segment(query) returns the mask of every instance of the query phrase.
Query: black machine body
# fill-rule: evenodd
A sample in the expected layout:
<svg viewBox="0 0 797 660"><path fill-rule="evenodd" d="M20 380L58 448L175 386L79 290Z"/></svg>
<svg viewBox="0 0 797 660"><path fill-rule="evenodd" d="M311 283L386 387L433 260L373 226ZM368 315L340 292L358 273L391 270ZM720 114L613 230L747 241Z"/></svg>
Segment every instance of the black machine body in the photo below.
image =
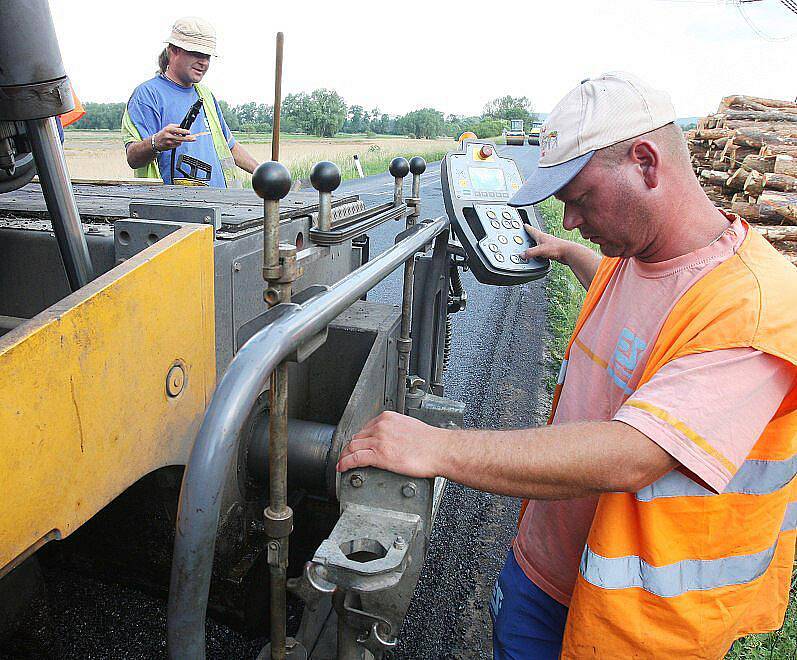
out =
<svg viewBox="0 0 797 660"><path fill-rule="evenodd" d="M442 192L447 212L455 232L467 255L468 265L481 283L496 285L511 285L524 283L543 277L551 268L547 259L526 260L522 253L535 244L523 227L524 222L541 229L538 213L534 207L513 208L508 205L509 200L524 183L515 161L498 155L495 145L487 141L465 140L458 151L448 153L441 163Z"/></svg>

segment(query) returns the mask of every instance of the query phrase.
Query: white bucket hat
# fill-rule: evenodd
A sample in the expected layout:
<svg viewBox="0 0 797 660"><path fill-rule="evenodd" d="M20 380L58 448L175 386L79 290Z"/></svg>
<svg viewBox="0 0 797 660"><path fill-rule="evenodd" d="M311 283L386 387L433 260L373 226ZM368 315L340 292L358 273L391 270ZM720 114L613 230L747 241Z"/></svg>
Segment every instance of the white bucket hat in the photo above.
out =
<svg viewBox="0 0 797 660"><path fill-rule="evenodd" d="M622 72L611 72L592 79L586 79L564 97L551 112L540 131L540 157L538 165L521 188L508 203L513 206L526 206L537 203L559 191L579 173L597 150L649 132L675 121L677 115L667 92L652 88L635 76Z"/></svg>
<svg viewBox="0 0 797 660"><path fill-rule="evenodd" d="M217 57L216 48L216 32L214 27L202 18L189 16L177 19L172 27L170 35L166 42L185 50L197 52Z"/></svg>

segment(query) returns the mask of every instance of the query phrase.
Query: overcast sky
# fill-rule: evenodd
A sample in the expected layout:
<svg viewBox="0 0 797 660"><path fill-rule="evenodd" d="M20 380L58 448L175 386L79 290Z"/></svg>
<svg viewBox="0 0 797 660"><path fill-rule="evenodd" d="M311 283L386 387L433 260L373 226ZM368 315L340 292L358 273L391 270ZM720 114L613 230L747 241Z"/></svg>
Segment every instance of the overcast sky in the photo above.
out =
<svg viewBox="0 0 797 660"><path fill-rule="evenodd" d="M794 100L797 91L794 70L797 18L777 0L767 0L745 5L750 27L733 3L716 0L483 0L479 3L466 0L360 0L269 2L195 0L188 2L137 0L133 3L51 0L51 7L67 71L83 101L126 101L134 87L155 72L157 56L175 18L187 14L202 16L217 26L220 58L213 60L205 80L219 97L235 105L250 100L271 103L273 95L274 41L277 30L286 33L283 94L323 87L336 89L347 102L396 114L430 105L446 113L478 114L486 102L499 95L528 96L538 111L547 111L581 79L609 70L627 70L670 92L679 116L703 115L716 109L722 96L737 93Z"/></svg>

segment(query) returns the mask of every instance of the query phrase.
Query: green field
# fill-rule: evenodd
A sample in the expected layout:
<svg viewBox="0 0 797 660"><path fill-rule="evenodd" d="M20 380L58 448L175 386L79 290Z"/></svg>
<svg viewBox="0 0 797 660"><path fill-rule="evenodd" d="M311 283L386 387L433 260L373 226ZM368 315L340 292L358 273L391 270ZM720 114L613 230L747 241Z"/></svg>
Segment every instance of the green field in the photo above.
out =
<svg viewBox="0 0 797 660"><path fill-rule="evenodd" d="M547 384L550 390L554 388L559 367L585 295L583 288L568 267L554 263L546 285L549 303L547 320L550 333L548 372ZM738 640L727 655L725 660L797 660L797 561L792 576L789 605L783 627L775 632L748 636ZM545 201L540 207L544 217L547 231L559 237L577 241L594 248L592 244L582 239L578 231L567 232L562 226L563 204L552 198Z"/></svg>

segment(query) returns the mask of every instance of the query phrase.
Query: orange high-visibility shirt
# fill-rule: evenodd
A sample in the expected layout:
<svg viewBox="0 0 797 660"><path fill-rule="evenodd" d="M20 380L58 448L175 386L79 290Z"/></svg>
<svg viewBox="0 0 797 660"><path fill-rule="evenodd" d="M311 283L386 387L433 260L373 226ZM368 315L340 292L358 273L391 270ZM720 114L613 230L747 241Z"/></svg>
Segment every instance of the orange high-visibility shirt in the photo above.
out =
<svg viewBox="0 0 797 660"><path fill-rule="evenodd" d="M644 498L637 493L608 493L601 495L582 558L570 608L562 652L562 658L658 658L676 655L682 658L722 658L734 640L746 634L777 629L782 624L788 600L797 531L797 387L793 387L737 472L755 470L754 488L728 488L722 493L696 492L694 480L651 484ZM739 251L692 286L671 310L652 348L638 388L648 382L664 365L683 356L747 346L797 365L797 270L750 228ZM591 285L574 332L576 336L603 293L620 259L604 259Z"/></svg>

